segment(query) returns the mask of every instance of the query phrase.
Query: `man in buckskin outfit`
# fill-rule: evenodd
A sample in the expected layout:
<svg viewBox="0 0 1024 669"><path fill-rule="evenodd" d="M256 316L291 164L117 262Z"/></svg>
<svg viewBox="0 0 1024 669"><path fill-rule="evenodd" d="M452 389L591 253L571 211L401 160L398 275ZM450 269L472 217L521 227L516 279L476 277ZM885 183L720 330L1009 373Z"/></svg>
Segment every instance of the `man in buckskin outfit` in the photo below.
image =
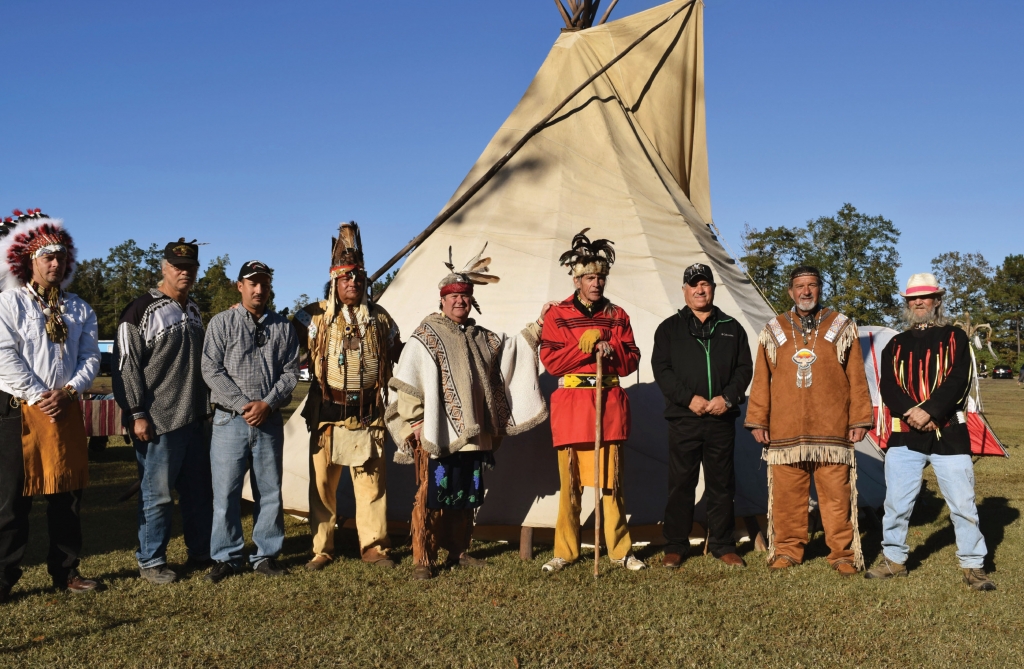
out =
<svg viewBox="0 0 1024 669"><path fill-rule="evenodd" d="M789 292L795 307L768 322L761 332L745 425L765 448L764 458L768 464L769 505L768 528L770 569L778 570L802 563L808 535L808 511L810 479L813 474L829 554L828 562L840 575L851 576L864 568L857 525L855 444L863 438L872 423L872 409L856 326L852 319L820 305L821 275L817 268L802 265L791 272Z"/></svg>
<svg viewBox="0 0 1024 669"><path fill-rule="evenodd" d="M298 311L293 322L303 340L307 341L312 380L303 414L310 432L310 529L313 536L313 557L305 567L311 571L321 570L336 557L337 489L343 468L348 466L355 498L356 524L362 562L380 567L394 567L387 530L386 468L383 415L388 379L402 346L397 325L383 308L368 301L360 231L355 221L340 225L338 238L332 240L332 257L328 298Z"/></svg>
<svg viewBox="0 0 1024 669"><path fill-rule="evenodd" d="M539 387L536 351L539 343L540 323L531 323L519 334L511 337L485 329L470 317L471 307L479 308L473 295L475 285L497 282L499 277L487 274L490 259L481 252L458 273L450 259L446 264L451 272L440 282L441 312L428 315L414 332L404 349L389 385L396 394L386 413L387 426L399 448L395 461L415 464L417 488L411 524L414 565L414 580L431 579L439 547L448 551L445 567L486 565L484 561L467 554L471 542L475 511L484 502L483 470L494 465L493 455L503 437L521 434L547 419L547 410Z"/></svg>

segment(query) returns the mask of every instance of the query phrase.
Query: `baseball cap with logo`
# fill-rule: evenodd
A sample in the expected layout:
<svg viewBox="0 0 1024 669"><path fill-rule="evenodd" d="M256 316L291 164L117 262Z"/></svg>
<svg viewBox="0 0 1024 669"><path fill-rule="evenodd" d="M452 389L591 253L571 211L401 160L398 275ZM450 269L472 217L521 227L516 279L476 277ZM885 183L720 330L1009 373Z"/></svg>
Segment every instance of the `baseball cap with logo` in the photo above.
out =
<svg viewBox="0 0 1024 669"><path fill-rule="evenodd" d="M182 236L178 241L169 243L165 246L164 253L164 259L169 263L176 266L197 266L200 264L198 258L198 245L195 239L188 243Z"/></svg>
<svg viewBox="0 0 1024 669"><path fill-rule="evenodd" d="M273 277L273 270L263 262L256 260L250 260L243 264L239 272L238 281L261 274Z"/></svg>
<svg viewBox="0 0 1024 669"><path fill-rule="evenodd" d="M710 267L704 264L698 263L694 263L686 268L684 272L684 284L691 285L698 280L703 279L714 285L714 280L712 271Z"/></svg>

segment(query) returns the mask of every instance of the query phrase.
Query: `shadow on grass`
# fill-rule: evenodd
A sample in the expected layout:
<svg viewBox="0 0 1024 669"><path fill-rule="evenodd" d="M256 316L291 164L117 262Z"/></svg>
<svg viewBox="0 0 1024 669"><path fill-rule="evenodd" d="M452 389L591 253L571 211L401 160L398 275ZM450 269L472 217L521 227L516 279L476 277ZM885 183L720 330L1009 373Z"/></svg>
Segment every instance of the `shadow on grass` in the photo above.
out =
<svg viewBox="0 0 1024 669"><path fill-rule="evenodd" d="M996 565L994 559L995 551L1004 539L1006 526L1015 522L1020 515L1019 511L1009 506L1007 499L1002 497L990 497L984 499L978 507L980 523L988 550L985 560L986 571L996 571ZM920 565L930 556L948 546L956 543L955 531L950 519L942 528L929 536L924 543L913 549L908 556L907 567L912 570ZM938 498L939 505L944 504L943 500Z"/></svg>
<svg viewBox="0 0 1024 669"><path fill-rule="evenodd" d="M141 622L144 618L130 618L128 619L111 620L100 626L72 633L62 633L58 636L47 636L15 646L0 648L0 655L14 655L30 649L39 648L58 640L63 643L73 639L92 636L96 634L110 631L126 625L133 625Z"/></svg>

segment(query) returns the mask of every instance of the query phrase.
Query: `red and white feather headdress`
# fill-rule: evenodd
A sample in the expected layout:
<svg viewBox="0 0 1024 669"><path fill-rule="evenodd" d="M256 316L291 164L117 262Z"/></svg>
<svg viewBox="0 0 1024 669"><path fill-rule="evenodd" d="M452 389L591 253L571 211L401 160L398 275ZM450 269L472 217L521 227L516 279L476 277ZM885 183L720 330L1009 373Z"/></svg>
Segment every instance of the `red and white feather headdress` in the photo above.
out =
<svg viewBox="0 0 1024 669"><path fill-rule="evenodd" d="M8 217L3 220L2 238L0 238L0 290L12 290L27 284L32 279L32 260L39 255L63 251L67 256L67 263L61 287L66 288L73 278L76 267L75 256L76 251L71 236L64 230L62 219L51 219L38 209L31 209L25 212L15 209L12 217Z"/></svg>

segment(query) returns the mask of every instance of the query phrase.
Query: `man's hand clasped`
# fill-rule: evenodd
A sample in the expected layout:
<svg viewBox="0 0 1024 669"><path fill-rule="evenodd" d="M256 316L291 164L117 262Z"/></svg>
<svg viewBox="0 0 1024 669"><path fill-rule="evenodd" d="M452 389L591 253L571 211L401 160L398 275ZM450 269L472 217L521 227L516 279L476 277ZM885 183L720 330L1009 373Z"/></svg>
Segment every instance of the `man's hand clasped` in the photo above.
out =
<svg viewBox="0 0 1024 669"><path fill-rule="evenodd" d="M61 416L63 412L71 402L71 399L63 389L48 390L42 394L40 401L35 405L45 414L50 417L50 422L55 423Z"/></svg>
<svg viewBox="0 0 1024 669"><path fill-rule="evenodd" d="M260 401L252 401L243 406L241 415L248 425L255 427L260 426L268 418L272 411L271 407L267 403Z"/></svg>
<svg viewBox="0 0 1024 669"><path fill-rule="evenodd" d="M708 415L706 414L717 416L724 414L728 409L723 396L717 396L710 400L708 400L698 395L694 395L690 402L689 407L692 412L699 416Z"/></svg>
<svg viewBox="0 0 1024 669"><path fill-rule="evenodd" d="M904 420L912 427L918 430L925 431L936 431L938 427L928 413L919 407L913 407L904 414Z"/></svg>

